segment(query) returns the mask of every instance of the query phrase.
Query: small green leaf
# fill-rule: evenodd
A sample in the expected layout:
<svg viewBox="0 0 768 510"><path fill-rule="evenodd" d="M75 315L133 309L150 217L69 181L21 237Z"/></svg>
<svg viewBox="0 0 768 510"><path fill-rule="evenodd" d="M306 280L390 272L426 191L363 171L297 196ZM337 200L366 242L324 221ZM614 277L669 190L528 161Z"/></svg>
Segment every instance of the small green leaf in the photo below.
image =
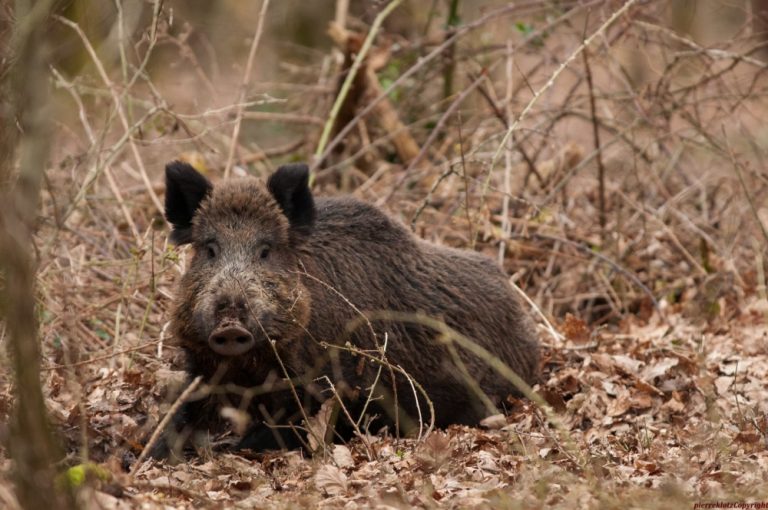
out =
<svg viewBox="0 0 768 510"><path fill-rule="evenodd" d="M88 463L74 466L70 468L58 477L58 484L65 485L74 488L82 486L88 478L96 478L103 481L108 481L111 477L110 472L102 467L94 463Z"/></svg>
<svg viewBox="0 0 768 510"><path fill-rule="evenodd" d="M526 35L530 34L534 29L532 25L528 23L522 22L515 22L515 27L521 34Z"/></svg>

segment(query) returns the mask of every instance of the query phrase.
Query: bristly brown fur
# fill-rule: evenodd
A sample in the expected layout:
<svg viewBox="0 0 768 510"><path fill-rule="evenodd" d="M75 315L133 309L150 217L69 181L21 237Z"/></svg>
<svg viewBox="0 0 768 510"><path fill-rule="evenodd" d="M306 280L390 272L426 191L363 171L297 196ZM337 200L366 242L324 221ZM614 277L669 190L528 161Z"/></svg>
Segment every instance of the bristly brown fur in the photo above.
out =
<svg viewBox="0 0 768 510"><path fill-rule="evenodd" d="M433 245L417 238L377 208L352 198L312 198L306 184L306 167L295 165L278 169L267 186L252 178L224 182L214 187L190 168L179 169L176 163L168 174L168 193L181 189L200 197L190 218L183 217L190 200L168 198L166 204L182 203L186 209L165 212L176 228L192 225L187 237L196 249L188 270L182 278L173 316L172 327L187 355L189 376L203 375L207 382L250 388L257 395L245 402L235 392L224 400L247 409L255 422L240 445L260 449L294 444L289 433L279 437L263 423L265 415L279 424L299 423L301 414L293 394L285 389L284 374L269 342L273 343L295 385L307 415L313 413L328 394L321 392L317 377L328 376L353 410L359 409L379 367L345 351L322 348L321 342L339 346L349 342L354 348L373 352L387 334L387 361L401 367L425 388L435 407L436 425L477 424L487 413L433 329L421 325L399 323L392 320L372 322L377 339L366 326L347 333L350 324L367 311L416 313L435 318L487 349L532 385L537 379L539 354L534 330L502 271L489 259L479 254ZM228 357L214 353L207 343L212 330L223 320L239 320L257 340L254 348L242 356ZM496 405L517 390L481 359L462 351L460 357L469 374ZM211 429L217 426L216 408L223 396L190 403L178 418L176 428ZM386 395L397 395L400 408L412 418L416 416L416 396L405 377L394 378L385 370L378 385ZM200 187L197 191L170 181L181 178ZM384 417L394 412L384 403L378 411Z"/></svg>

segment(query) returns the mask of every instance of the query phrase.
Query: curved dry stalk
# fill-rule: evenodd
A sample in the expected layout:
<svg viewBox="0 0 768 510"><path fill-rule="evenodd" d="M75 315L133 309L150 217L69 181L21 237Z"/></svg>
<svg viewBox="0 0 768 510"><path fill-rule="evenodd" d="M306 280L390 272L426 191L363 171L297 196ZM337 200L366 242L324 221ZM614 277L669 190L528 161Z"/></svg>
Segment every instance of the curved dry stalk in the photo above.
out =
<svg viewBox="0 0 768 510"><path fill-rule="evenodd" d="M295 385L292 380L290 374L281 357L276 345L276 341L270 337L256 314L251 308L244 288L238 279L238 285L247 305L249 314L258 325L268 342L278 362L294 399L305 423L310 423L309 418L303 406ZM325 443L323 438L318 438L312 427L307 427L307 430L312 436L318 444L323 444L325 450Z"/></svg>
<svg viewBox="0 0 768 510"><path fill-rule="evenodd" d="M359 427L365 415L367 410L370 403L373 399L373 394L374 390L380 379L381 373L383 369L383 365L379 365L377 373L371 386L367 397L363 407L356 423L356 426ZM386 351L388 343L388 335L385 331L384 337L384 341L380 351L381 359L386 359Z"/></svg>
<svg viewBox="0 0 768 510"><path fill-rule="evenodd" d="M556 342L560 342L564 340L564 336L555 329L540 308L516 283L509 279L509 282L512 287L528 304L536 313L540 318L544 324L547 330Z"/></svg>
<svg viewBox="0 0 768 510"><path fill-rule="evenodd" d="M477 381L472 376L469 372L465 364L461 359L458 352L448 337L445 339L439 339L438 341L445 344L453 361L462 377L469 388L484 405L489 416L499 413L499 411L497 407L482 389Z"/></svg>
<svg viewBox="0 0 768 510"><path fill-rule="evenodd" d="M396 372L404 376L409 382L415 393L418 391L427 403L430 413L430 423L425 432L421 434L421 427L423 423L423 419L418 399L416 397L416 406L419 419L420 431L419 438L428 436L434 428L435 422L435 414L433 404L428 394L421 384L410 376L403 368L398 365L393 365L388 361L380 359L366 351L350 345L339 345L321 341L320 345L326 348L330 348L348 352L357 355L362 356L371 361L388 367L391 371Z"/></svg>
<svg viewBox="0 0 768 510"><path fill-rule="evenodd" d="M359 428L360 420L354 420L348 410L331 379L326 375L320 377L327 382L333 395L347 419L353 427L354 434L359 438L365 447L367 457L369 461L374 460L375 456L371 444ZM364 412L360 414L363 416Z"/></svg>
<svg viewBox="0 0 768 510"><path fill-rule="evenodd" d="M302 403L295 386L285 365L276 347L276 340L270 339L260 322L258 322L269 343L289 386L292 395L297 404L299 410L305 423L309 423L309 417L303 407ZM323 449L325 450L325 445L324 438L318 438L312 427L307 427L307 430L318 443L323 445Z"/></svg>
<svg viewBox="0 0 768 510"><path fill-rule="evenodd" d="M582 459L568 431L549 404L544 401L518 374L489 351L472 340L453 329L445 323L422 314L405 312L378 311L369 313L368 317L372 320L383 320L417 324L429 327L440 334L436 337L440 341L445 341L447 345L453 342L482 360L513 385L527 398L536 404L546 416L548 421L561 434L566 438L567 449L574 458Z"/></svg>
<svg viewBox="0 0 768 510"><path fill-rule="evenodd" d="M363 409L365 411L373 395L374 388L380 377L380 373L382 366L386 366L386 350L388 339L385 333L384 345L379 344L378 337L370 321L363 312L336 288L304 270L298 273L309 278L323 286L338 296L367 323L368 327L377 350L385 363L385 365L381 365L374 382L370 389L369 394ZM393 383L393 393L395 408L395 415L396 427L399 431L399 419L398 400L396 387L394 383L394 375L390 366L390 373ZM358 422L358 426L364 415L363 411Z"/></svg>

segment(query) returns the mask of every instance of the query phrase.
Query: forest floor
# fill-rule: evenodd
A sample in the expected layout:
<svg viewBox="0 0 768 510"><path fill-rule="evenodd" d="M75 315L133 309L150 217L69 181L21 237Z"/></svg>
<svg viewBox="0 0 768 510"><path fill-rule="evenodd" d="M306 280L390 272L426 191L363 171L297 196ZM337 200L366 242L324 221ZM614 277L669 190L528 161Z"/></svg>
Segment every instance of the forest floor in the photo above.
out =
<svg viewBox="0 0 768 510"><path fill-rule="evenodd" d="M298 507L397 508L694 508L697 503L726 502L752 503L767 502L768 442L764 404L768 401L767 300L746 299L738 316L717 326L697 324L671 309L643 320L628 321L618 331L591 333L575 318L563 329L575 338L545 349L545 382L536 389L556 410L557 427L535 405L527 401L511 402L511 413L488 418L482 428L456 426L419 440L376 436L330 447L327 453L309 458L296 451L261 454L203 452L200 457L175 466L151 460L143 463L131 477L121 467L126 451L114 446L133 436L147 416L161 416L159 391L175 374L162 370L148 370L140 360L95 368L80 376L82 395L67 394L65 377L49 371L48 387L57 388L50 401L57 422L70 424L75 435L83 420L77 410L86 411L89 434L96 448L116 452L86 470L91 474L81 490L96 508L294 508Z"/></svg>

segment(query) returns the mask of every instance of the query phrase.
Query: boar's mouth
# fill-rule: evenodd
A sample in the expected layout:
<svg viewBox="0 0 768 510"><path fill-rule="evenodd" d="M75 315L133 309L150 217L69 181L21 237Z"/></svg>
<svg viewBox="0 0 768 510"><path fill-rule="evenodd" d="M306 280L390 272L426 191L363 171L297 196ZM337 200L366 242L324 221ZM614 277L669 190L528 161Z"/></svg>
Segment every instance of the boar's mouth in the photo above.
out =
<svg viewBox="0 0 768 510"><path fill-rule="evenodd" d="M211 349L219 355L232 357L244 354L250 350L255 346L255 340L253 336L244 326L240 321L228 321L219 325L211 334L208 339L208 343Z"/></svg>

